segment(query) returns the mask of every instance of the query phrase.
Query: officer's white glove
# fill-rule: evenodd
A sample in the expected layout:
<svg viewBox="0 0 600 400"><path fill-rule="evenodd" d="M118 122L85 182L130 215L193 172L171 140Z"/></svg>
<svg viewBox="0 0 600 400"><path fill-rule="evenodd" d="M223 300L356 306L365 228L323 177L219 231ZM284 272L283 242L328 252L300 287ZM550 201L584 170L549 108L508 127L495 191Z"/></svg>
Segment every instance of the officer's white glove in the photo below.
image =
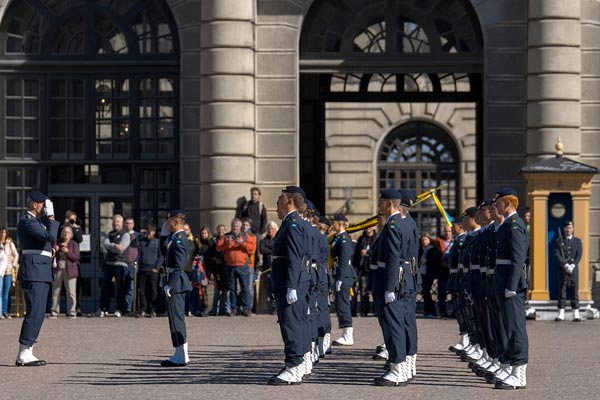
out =
<svg viewBox="0 0 600 400"><path fill-rule="evenodd" d="M567 265L568 267L568 273L571 274L572 274L573 270L574 270L575 266L574 264L569 264Z"/></svg>
<svg viewBox="0 0 600 400"><path fill-rule="evenodd" d="M291 305L292 304L296 302L298 300L297 293L296 289L294 289L288 288L287 291L286 297L287 303Z"/></svg>
<svg viewBox="0 0 600 400"><path fill-rule="evenodd" d="M386 291L384 295L385 299L385 303L387 304L396 300L396 297L394 292L390 292Z"/></svg>
<svg viewBox="0 0 600 400"><path fill-rule="evenodd" d="M167 221L165 221L162 226L161 229L160 236L164 237L168 236L170 232L167 225Z"/></svg>
<svg viewBox="0 0 600 400"><path fill-rule="evenodd" d="M163 288L165 295L167 298L171 298L171 287L169 285L165 285Z"/></svg>
<svg viewBox="0 0 600 400"><path fill-rule="evenodd" d="M337 281L336 282L336 292L339 292L341 289L342 283L343 282L339 280Z"/></svg>
<svg viewBox="0 0 600 400"><path fill-rule="evenodd" d="M516 296L517 293L514 291L510 291L512 290L505 289L505 298L510 298Z"/></svg>
<svg viewBox="0 0 600 400"><path fill-rule="evenodd" d="M48 217L53 216L54 216L54 209L52 201L50 199L46 199L45 202L45 212Z"/></svg>

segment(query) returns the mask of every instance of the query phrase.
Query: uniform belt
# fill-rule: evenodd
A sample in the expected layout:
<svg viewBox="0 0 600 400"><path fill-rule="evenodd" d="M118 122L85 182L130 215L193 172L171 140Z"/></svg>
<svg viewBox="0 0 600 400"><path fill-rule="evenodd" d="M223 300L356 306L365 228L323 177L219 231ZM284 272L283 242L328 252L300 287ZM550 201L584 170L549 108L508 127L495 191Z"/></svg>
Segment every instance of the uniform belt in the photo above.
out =
<svg viewBox="0 0 600 400"><path fill-rule="evenodd" d="M460 270L464 269L464 265L461 263L458 264L458 269Z"/></svg>
<svg viewBox="0 0 600 400"><path fill-rule="evenodd" d="M488 269L487 267L481 267L480 270L481 273L486 273Z"/></svg>
<svg viewBox="0 0 600 400"><path fill-rule="evenodd" d="M512 263L510 259L496 259L496 265L512 265Z"/></svg>
<svg viewBox="0 0 600 400"><path fill-rule="evenodd" d="M179 269L173 268L166 268L165 271L169 274L176 272Z"/></svg>
<svg viewBox="0 0 600 400"><path fill-rule="evenodd" d="M52 251L38 250L30 249L32 250L22 250L22 254L27 254L40 255L48 257L52 257Z"/></svg>
<svg viewBox="0 0 600 400"><path fill-rule="evenodd" d="M380 268L386 268L386 263L384 262L377 262L377 267Z"/></svg>
<svg viewBox="0 0 600 400"><path fill-rule="evenodd" d="M378 265L376 264L370 264L370 269L372 270L376 270L378 269Z"/></svg>
<svg viewBox="0 0 600 400"><path fill-rule="evenodd" d="M478 264L472 264L470 268L472 270L480 270L480 265Z"/></svg>
<svg viewBox="0 0 600 400"><path fill-rule="evenodd" d="M281 259L286 259L289 257L285 256L272 256L272 260Z"/></svg>
<svg viewBox="0 0 600 400"><path fill-rule="evenodd" d="M453 270L452 268L448 271L451 273L458 273L458 268L454 268Z"/></svg>
<svg viewBox="0 0 600 400"><path fill-rule="evenodd" d="M490 268L487 270L487 274L488 276L490 275L494 275L495 268L494 270L494 268Z"/></svg>

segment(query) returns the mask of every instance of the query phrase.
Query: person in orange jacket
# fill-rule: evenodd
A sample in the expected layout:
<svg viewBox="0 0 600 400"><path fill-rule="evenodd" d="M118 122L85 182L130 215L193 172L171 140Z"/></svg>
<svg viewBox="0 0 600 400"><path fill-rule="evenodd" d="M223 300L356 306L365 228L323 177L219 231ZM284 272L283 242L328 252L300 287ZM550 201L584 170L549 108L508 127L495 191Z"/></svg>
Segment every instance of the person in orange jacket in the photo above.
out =
<svg viewBox="0 0 600 400"><path fill-rule="evenodd" d="M251 316L250 273L249 275L250 255L254 254L256 247L256 237L248 234L242 231L242 223L240 219L234 218L231 224L231 231L218 239L216 246L217 251L223 251L225 264L224 269L229 293L228 298L230 302L231 308L230 316L234 316L237 308L237 290L236 286L238 281L241 289L241 314L245 316Z"/></svg>

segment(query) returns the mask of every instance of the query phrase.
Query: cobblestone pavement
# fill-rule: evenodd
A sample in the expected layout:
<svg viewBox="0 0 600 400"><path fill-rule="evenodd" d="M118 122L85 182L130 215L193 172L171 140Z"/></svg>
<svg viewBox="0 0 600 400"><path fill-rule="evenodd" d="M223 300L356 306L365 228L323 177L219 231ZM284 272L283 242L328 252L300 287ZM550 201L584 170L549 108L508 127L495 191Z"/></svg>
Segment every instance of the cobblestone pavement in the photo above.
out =
<svg viewBox="0 0 600 400"><path fill-rule="evenodd" d="M411 399L595 399L600 397L599 349L600 341L600 320L579 323L528 322L530 345L530 359L527 390L508 392L495 390L469 371L466 365L446 349L458 339L456 321L419 319L418 377L406 388L380 388L372 385L373 379L382 373L382 364L371 359L374 347L382 340L376 318L355 318L355 347L334 348L334 353L320 362L311 378L300 386L286 387L269 387L265 381L282 366L283 351L275 316L260 315L249 318L239 317L188 318L191 364L188 368L164 369L158 363L171 355L167 318L142 319L130 318L87 318L46 320L34 353L50 362L45 368L16 368L14 364L21 319L0 321L0 372L1 376L0 399L84 399L304 399L308 398L365 399L397 399L403 397ZM335 329L332 335L335 339L339 330Z"/></svg>

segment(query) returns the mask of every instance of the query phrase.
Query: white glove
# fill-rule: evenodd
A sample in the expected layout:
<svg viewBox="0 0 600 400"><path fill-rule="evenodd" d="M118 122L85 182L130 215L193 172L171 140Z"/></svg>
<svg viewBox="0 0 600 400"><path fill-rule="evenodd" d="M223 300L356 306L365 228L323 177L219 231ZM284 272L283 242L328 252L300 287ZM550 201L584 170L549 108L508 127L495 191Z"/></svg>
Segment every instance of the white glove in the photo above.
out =
<svg viewBox="0 0 600 400"><path fill-rule="evenodd" d="M289 288L288 287L286 296L287 302L290 305L294 303L298 300L297 293L296 289L293 289Z"/></svg>
<svg viewBox="0 0 600 400"><path fill-rule="evenodd" d="M336 292L339 292L341 289L342 283L343 282L339 280L337 281L336 282Z"/></svg>
<svg viewBox="0 0 600 400"><path fill-rule="evenodd" d="M505 298L510 298L514 296L516 296L517 293L514 291L510 291L512 290L505 289Z"/></svg>
<svg viewBox="0 0 600 400"><path fill-rule="evenodd" d="M171 298L171 287L167 285L166 284L163 288L165 294L167 298Z"/></svg>
<svg viewBox="0 0 600 400"><path fill-rule="evenodd" d="M387 304L396 300L396 297L394 292L390 292L386 291L384 295L385 299L385 303Z"/></svg>
<svg viewBox="0 0 600 400"><path fill-rule="evenodd" d="M568 273L571 274L572 274L573 271L575 267L575 264L568 264Z"/></svg>
<svg viewBox="0 0 600 400"><path fill-rule="evenodd" d="M47 217L54 216L54 209L52 201L50 199L46 199L45 202L45 210Z"/></svg>
<svg viewBox="0 0 600 400"><path fill-rule="evenodd" d="M167 226L167 221L165 221L162 226L161 229L160 236L164 237L168 236L170 232Z"/></svg>

